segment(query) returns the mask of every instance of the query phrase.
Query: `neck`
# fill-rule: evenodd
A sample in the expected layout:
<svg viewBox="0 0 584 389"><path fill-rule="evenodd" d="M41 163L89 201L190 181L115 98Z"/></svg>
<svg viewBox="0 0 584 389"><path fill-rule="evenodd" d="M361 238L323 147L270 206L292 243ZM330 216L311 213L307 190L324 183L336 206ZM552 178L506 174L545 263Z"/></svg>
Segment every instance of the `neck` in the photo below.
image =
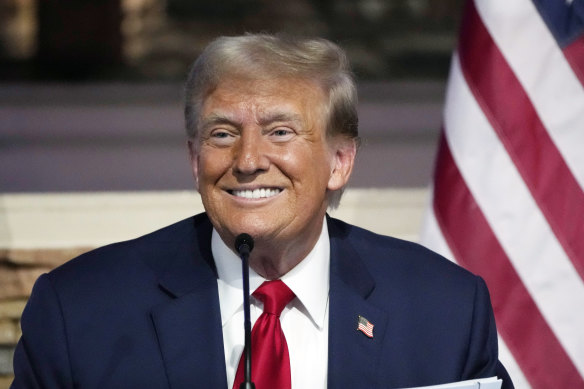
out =
<svg viewBox="0 0 584 389"><path fill-rule="evenodd" d="M287 273L302 261L310 251L310 249L305 252L298 252L296 253L290 252L275 254L275 251L267 249L265 250L259 250L250 256L250 266L256 273L269 280L274 280L280 278Z"/></svg>
<svg viewBox="0 0 584 389"><path fill-rule="evenodd" d="M278 279L287 273L300 263L313 249L321 236L323 225L322 221L315 230L310 233L303 234L287 244L275 244L279 239L258 239L256 240L254 249L249 258L250 267L258 274L266 279L271 280Z"/></svg>

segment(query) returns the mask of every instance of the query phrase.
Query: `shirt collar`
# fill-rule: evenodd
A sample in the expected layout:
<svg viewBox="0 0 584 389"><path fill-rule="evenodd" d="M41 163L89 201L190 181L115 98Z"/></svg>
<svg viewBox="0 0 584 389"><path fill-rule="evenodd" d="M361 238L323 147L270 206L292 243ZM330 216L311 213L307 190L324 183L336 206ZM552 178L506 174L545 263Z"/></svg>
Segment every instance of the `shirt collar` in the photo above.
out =
<svg viewBox="0 0 584 389"><path fill-rule="evenodd" d="M320 330L325 325L326 311L328 301L330 257L330 244L327 223L325 218L319 239L309 254L297 265L280 278L295 294L300 303L299 309L305 312ZM235 253L228 248L214 228L212 236L211 247L218 274L218 288L220 300L220 308L223 326L238 311L242 309L242 297L241 260ZM256 290L265 280L250 267L249 271L250 281L250 293Z"/></svg>

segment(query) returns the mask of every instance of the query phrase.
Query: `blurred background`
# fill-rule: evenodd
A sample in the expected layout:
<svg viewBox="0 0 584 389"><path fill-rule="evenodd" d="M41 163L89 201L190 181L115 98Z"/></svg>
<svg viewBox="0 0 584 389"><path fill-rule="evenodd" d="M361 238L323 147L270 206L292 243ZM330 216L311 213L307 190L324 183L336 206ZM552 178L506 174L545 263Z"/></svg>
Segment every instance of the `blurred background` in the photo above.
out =
<svg viewBox="0 0 584 389"><path fill-rule="evenodd" d="M379 233L424 243L482 275L489 286L499 329L501 358L519 388L584 387L583 287L584 247L581 243L584 193L581 151L584 107L584 2L523 0L507 8L503 1L468 1L462 49L448 111L448 143L443 143L442 192L438 189L433 208L428 208L433 167L442 123L447 77L462 15L463 0L26 0L0 0L0 389L8 388L12 379L12 358L20 333L19 320L35 280L41 274L94 247L144 234L203 210L199 195L194 190L185 141L182 108L183 83L190 65L210 40L221 35L235 35L247 32L276 32L328 38L345 48L353 66L359 91L359 131L363 141L351 181L338 209L330 215ZM513 132L512 142L498 141ZM552 375L540 366L552 366ZM426 236L419 236L423 224Z"/></svg>
<svg viewBox="0 0 584 389"><path fill-rule="evenodd" d="M37 276L91 248L143 234L202 210L199 197L194 191L185 142L182 113L182 88L189 66L210 40L220 35L233 35L248 32L276 32L325 37L338 43L347 50L358 82L360 129L363 142L351 183L336 216L381 233L417 240L436 152L448 69L457 34L462 5L462 0L303 0L285 1L263 0L0 0L0 389L8 388L12 379L12 358L20 333L19 319Z"/></svg>
<svg viewBox="0 0 584 389"><path fill-rule="evenodd" d="M220 1L174 0L0 0L0 191L7 193L77 191L191 189L192 182L185 151L181 103L183 82L190 64L213 37L251 32L278 32L325 37L338 43L348 51L359 84L360 102L360 131L364 141L351 187L425 187L430 179L441 115L445 84L462 6L461 0L299 0L287 2L268 0L226 0Z"/></svg>

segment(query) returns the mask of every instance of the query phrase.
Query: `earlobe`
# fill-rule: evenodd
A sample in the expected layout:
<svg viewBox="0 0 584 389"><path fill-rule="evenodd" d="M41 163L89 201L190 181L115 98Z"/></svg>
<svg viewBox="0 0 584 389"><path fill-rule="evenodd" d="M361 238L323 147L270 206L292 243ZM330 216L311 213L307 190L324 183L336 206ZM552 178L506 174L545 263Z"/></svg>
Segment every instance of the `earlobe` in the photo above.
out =
<svg viewBox="0 0 584 389"><path fill-rule="evenodd" d="M345 140L340 141L336 148L333 157L331 172L327 188L333 191L343 188L347 183L351 175L354 164L356 153L356 144L354 140L349 140L345 139Z"/></svg>

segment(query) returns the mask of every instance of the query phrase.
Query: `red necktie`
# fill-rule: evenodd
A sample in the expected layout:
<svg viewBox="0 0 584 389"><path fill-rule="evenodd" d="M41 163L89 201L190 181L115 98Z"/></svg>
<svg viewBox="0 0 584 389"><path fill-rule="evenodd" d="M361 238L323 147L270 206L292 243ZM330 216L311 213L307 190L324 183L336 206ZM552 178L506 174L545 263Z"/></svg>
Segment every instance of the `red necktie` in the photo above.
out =
<svg viewBox="0 0 584 389"><path fill-rule="evenodd" d="M251 336L252 350L252 379L257 389L291 389L290 360L286 340L282 330L279 318L283 309L296 295L280 280L264 282L252 295L264 303L264 308L263 312L254 325ZM238 389L244 378L244 358L242 354L235 378L233 389Z"/></svg>

